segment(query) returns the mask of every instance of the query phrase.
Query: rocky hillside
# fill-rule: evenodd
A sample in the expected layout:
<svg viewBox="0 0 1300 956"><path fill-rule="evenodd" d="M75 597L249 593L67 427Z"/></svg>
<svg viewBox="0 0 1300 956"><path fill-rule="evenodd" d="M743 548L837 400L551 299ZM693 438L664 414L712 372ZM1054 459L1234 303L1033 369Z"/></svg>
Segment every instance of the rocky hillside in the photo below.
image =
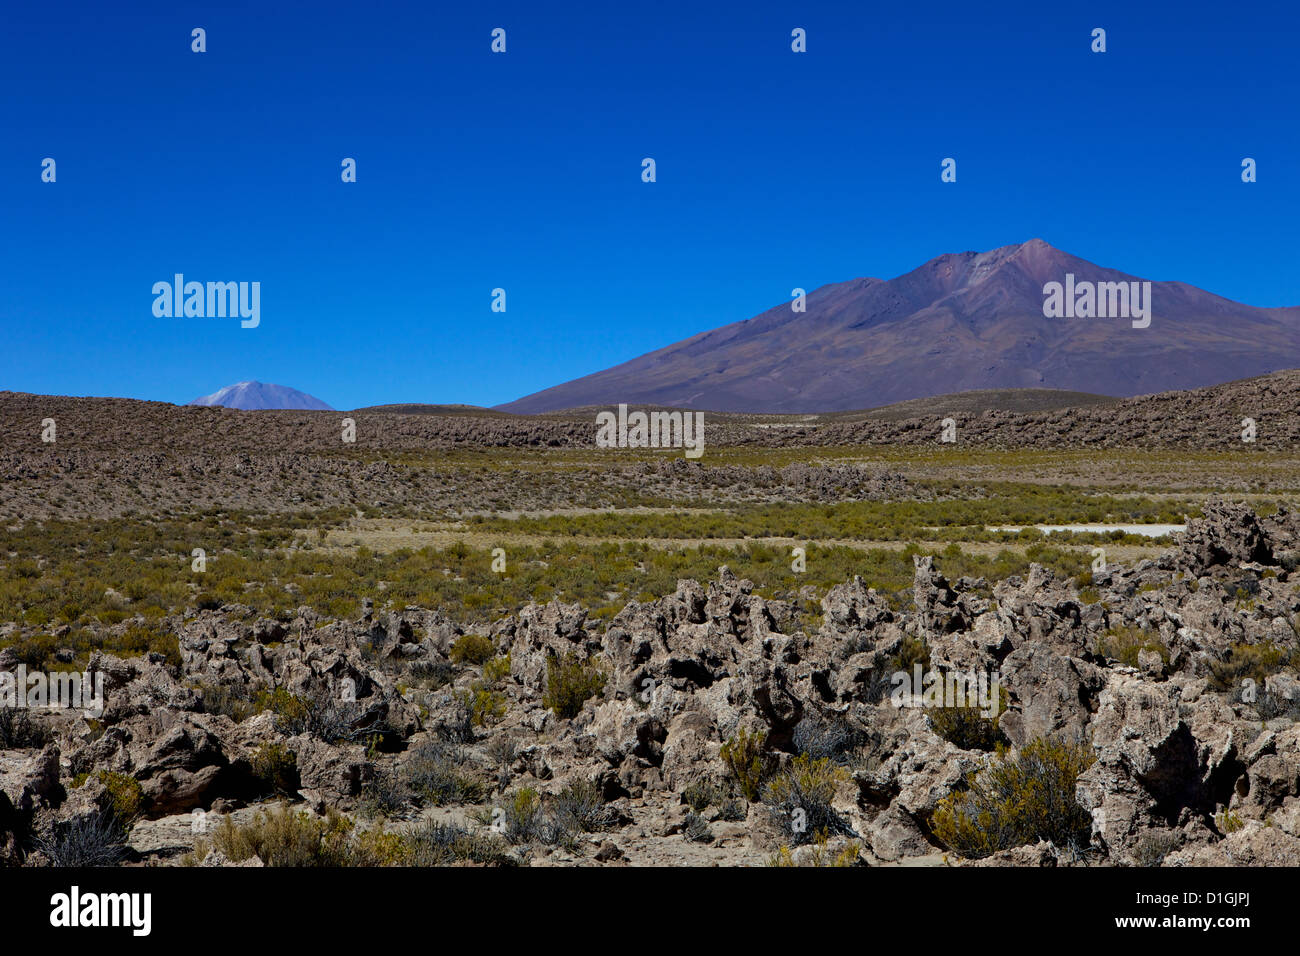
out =
<svg viewBox="0 0 1300 956"><path fill-rule="evenodd" d="M131 452L216 454L257 453L334 455L370 451L398 451L476 447L593 448L596 418L589 412L538 417L458 410L446 413L272 411L250 414L236 410L116 399L63 397L0 392L0 455ZM887 418L852 421L841 415L787 417L705 414L706 445L810 446L844 444L939 444L939 420L950 415L957 420L959 445L1029 448L1119 446L1216 448L1240 446L1243 417L1257 421L1259 446L1291 447L1300 442L1300 370L1295 369L1207 388L1146 395L1107 404L1090 404L1033 412L988 409L974 414L963 400L950 410L926 403L927 413L903 418L892 408ZM42 421L53 418L57 426L56 443L41 443ZM341 421L346 417L356 421L355 443L343 442ZM15 467L19 459L5 456L0 465Z"/></svg>
<svg viewBox="0 0 1300 956"><path fill-rule="evenodd" d="M1300 518L1284 511L1260 520L1246 507L1216 499L1173 550L1154 560L1066 581L1035 565L1024 579L947 581L928 557L917 557L910 605L896 608L854 579L833 588L816 609L765 599L722 567L713 583L680 580L675 593L629 604L608 623L589 620L577 605L537 605L467 633L436 609L368 608L358 620L324 620L305 609L291 620L258 620L240 606L203 607L167 621L179 638L179 657L91 658L89 670L108 676L103 714L8 712L0 732L0 845L8 862L39 866L91 844L112 859L176 862L196 845L208 865L276 863L274 843L236 839L268 801L289 800L352 856L549 864L826 862L888 864L911 858L1038 865L1297 865L1300 843ZM1003 708L995 722L965 710L891 696L892 674L914 668L1000 674ZM992 799L991 775L1012 765L1061 799L1054 829L1008 817L996 834L962 823L976 801ZM0 652L0 670L14 670L22 658L12 646Z"/></svg>

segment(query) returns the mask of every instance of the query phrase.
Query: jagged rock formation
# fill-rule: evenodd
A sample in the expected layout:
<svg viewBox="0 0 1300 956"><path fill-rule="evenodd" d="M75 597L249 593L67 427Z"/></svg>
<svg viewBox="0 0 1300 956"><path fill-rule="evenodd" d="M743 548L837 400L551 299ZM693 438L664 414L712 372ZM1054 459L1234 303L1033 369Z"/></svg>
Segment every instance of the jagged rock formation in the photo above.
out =
<svg viewBox="0 0 1300 956"><path fill-rule="evenodd" d="M1001 851L986 862L1014 864L1300 864L1300 682L1284 667L1262 676L1240 664L1263 647L1294 654L1300 644L1300 517L1284 510L1262 520L1244 505L1212 499L1175 548L1157 559L1094 573L1090 593L1036 565L1024 579L948 581L927 557L917 557L911 606L897 609L857 578L830 589L812 626L796 605L759 596L724 567L707 585L683 579L673 594L628 605L604 625L575 605L535 603L481 631L495 654L509 655L509 672L495 678L504 711L474 727L465 697L484 681L480 668L452 660L465 631L434 609L367 609L357 621L327 621L305 608L290 620L269 621L233 605L168 620L180 635L181 664L174 667L159 655L123 660L97 653L89 667L106 675L105 710L97 719L66 711L40 714L44 743L0 751L0 851L14 861L41 862L23 835L50 832L104 808L112 795L98 770L129 776L141 785L136 855L175 853L168 820L195 810L231 813L268 796L261 766L269 752L293 754L289 796L312 808L358 809L373 785L413 760L424 740L454 740L464 749L467 772L554 792L574 780L596 782L604 826L589 850L558 861L700 862L703 850L684 838L683 792L700 780L728 781L722 746L742 732L763 733L774 767L789 766L797 752L853 753L833 807L865 859L877 864L945 852L931 825L936 806L997 757L941 736L932 709L894 706L891 672L904 652L926 642L926 667L942 672L997 672L1007 695L999 726L1013 751L1042 736L1083 743L1095 759L1078 780L1076 798L1092 817L1089 847L1028 846ZM716 816L718 860L758 863L782 838L757 802L742 822ZM566 718L547 705L550 667L558 660L590 663L607 673L604 687ZM1123 634L1142 635L1127 663L1112 645ZM13 668L12 652L0 652L0 668Z"/></svg>

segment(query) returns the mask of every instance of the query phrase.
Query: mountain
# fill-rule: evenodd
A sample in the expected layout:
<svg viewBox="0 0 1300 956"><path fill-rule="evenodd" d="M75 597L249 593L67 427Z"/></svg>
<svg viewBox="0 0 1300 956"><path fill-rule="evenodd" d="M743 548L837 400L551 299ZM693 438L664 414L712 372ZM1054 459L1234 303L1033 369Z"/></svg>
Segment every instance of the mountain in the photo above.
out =
<svg viewBox="0 0 1300 956"><path fill-rule="evenodd" d="M1259 308L1240 304L1180 282L1150 283L1151 325L1136 329L1128 318L1045 318L1045 284L1055 282L1134 282L1139 278L1085 261L1036 239L986 252L943 255L890 281L867 277L825 286L808 293L803 314L786 302L751 319L704 332L622 364L497 406L502 411L531 414L586 405L650 404L753 413L825 412L868 408L946 393L981 389L1048 388L1127 396L1199 387L1300 366L1300 308Z"/></svg>
<svg viewBox="0 0 1300 956"><path fill-rule="evenodd" d="M331 406L312 396L289 387L252 381L246 381L224 387L209 395L194 399L188 405L207 406L223 406L229 408L247 410L286 409L301 410L332 410Z"/></svg>

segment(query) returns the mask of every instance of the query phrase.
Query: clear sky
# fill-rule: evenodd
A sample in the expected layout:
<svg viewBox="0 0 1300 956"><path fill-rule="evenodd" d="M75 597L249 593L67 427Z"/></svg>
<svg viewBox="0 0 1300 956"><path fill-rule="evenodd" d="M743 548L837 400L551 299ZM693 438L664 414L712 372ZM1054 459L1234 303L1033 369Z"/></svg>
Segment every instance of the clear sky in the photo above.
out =
<svg viewBox="0 0 1300 956"><path fill-rule="evenodd" d="M184 401L248 378L296 387L341 408L392 402L502 403L788 301L791 291L862 276L894 277L943 252L982 250L1039 237L1075 255L1151 279L1185 281L1254 306L1300 305L1300 74L1296 67L1300 11L1295 3L768 3L432 3L104 2L6 4L0 44L0 389ZM237 319L154 317L152 286L178 272L189 280L261 282L261 325L244 330ZM1258 183L1241 183L1242 158L1258 160ZM942 158L957 159L957 183L940 183ZM1094 27L1107 29L1107 53L1090 52ZM192 28L206 29L207 53L191 53ZM357 183L341 182L342 158L356 158ZM656 159L657 183L641 182L642 158ZM807 53L790 51L794 27L807 30ZM506 54L490 52L494 27L506 29ZM56 183L41 182L43 158L56 159ZM506 313L490 311L495 287L506 289Z"/></svg>

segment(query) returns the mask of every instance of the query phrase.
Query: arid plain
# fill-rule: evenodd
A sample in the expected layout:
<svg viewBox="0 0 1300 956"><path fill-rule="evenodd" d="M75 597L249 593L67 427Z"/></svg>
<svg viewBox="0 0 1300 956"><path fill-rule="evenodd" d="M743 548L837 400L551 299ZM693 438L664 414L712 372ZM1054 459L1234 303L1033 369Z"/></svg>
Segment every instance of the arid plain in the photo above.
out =
<svg viewBox="0 0 1300 956"><path fill-rule="evenodd" d="M705 450L596 448L593 408L528 417L465 407L405 406L344 412L242 411L0 392L0 667L106 675L101 713L8 707L0 724L0 850L11 863L82 862L235 865L593 864L1164 865L1300 863L1300 516L1300 371L1123 401L1042 390L982 392L833 415L705 414ZM899 692L898 676L995 680L991 702ZM1125 528L1045 534L1038 525L1121 525ZM1142 524L1181 529L1153 537Z"/></svg>

